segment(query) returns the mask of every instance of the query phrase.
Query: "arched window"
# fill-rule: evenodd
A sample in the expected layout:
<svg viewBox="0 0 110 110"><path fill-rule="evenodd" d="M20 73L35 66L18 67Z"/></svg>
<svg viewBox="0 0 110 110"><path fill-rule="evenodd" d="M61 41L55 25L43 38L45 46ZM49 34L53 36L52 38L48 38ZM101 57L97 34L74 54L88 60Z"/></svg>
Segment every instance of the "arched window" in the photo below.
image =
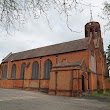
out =
<svg viewBox="0 0 110 110"><path fill-rule="evenodd" d="M2 78L7 78L7 65L5 65L2 72Z"/></svg>
<svg viewBox="0 0 110 110"><path fill-rule="evenodd" d="M93 31L94 32L92 28L90 28L90 37L94 38L93 37L95 36L92 35L94 35Z"/></svg>
<svg viewBox="0 0 110 110"><path fill-rule="evenodd" d="M26 64L24 63L23 62L21 66L20 79L24 79L25 68Z"/></svg>
<svg viewBox="0 0 110 110"><path fill-rule="evenodd" d="M16 65L14 64L12 65L11 74L11 78L14 79L16 78Z"/></svg>
<svg viewBox="0 0 110 110"><path fill-rule="evenodd" d="M44 79L49 79L50 77L50 71L52 68L52 63L49 59L45 61L44 68Z"/></svg>
<svg viewBox="0 0 110 110"><path fill-rule="evenodd" d="M32 74L31 78L34 79L38 79L39 66L38 62L34 62L32 65Z"/></svg>

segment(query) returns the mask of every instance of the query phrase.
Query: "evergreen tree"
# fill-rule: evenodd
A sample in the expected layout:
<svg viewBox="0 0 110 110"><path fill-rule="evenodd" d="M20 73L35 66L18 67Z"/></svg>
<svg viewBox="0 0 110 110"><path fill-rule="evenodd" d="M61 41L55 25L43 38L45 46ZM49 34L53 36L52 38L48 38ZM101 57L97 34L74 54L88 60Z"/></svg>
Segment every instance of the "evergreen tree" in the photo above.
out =
<svg viewBox="0 0 110 110"><path fill-rule="evenodd" d="M107 54L107 58L106 58L108 66L108 69L110 69L110 44L109 44L106 54Z"/></svg>

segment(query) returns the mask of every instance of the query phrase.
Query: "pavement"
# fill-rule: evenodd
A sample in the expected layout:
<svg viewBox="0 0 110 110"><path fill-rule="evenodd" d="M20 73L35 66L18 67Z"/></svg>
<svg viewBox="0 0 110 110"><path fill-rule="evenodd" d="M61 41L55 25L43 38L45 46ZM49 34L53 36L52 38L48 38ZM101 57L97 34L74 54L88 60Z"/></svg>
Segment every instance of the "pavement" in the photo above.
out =
<svg viewBox="0 0 110 110"><path fill-rule="evenodd" d="M72 97L56 96L50 95L43 93L35 91L30 91L15 89L1 89L0 87L0 110L102 110L110 110L110 97L93 98L87 97Z"/></svg>

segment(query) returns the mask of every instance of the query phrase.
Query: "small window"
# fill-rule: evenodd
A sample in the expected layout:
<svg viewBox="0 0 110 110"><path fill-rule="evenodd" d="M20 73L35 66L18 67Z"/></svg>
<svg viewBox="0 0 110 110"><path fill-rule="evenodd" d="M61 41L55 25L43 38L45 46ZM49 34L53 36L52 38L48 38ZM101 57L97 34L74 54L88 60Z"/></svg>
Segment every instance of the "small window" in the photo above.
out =
<svg viewBox="0 0 110 110"><path fill-rule="evenodd" d="M16 78L16 66L17 65L13 64L11 72L11 78L14 79Z"/></svg>
<svg viewBox="0 0 110 110"><path fill-rule="evenodd" d="M93 32L90 32L90 37L93 37Z"/></svg>
<svg viewBox="0 0 110 110"><path fill-rule="evenodd" d="M34 79L38 79L38 77L39 67L38 62L34 62L32 66L32 74L31 78Z"/></svg>
<svg viewBox="0 0 110 110"><path fill-rule="evenodd" d="M90 37L94 37L94 33L92 32L94 32L92 28L90 28Z"/></svg>
<svg viewBox="0 0 110 110"><path fill-rule="evenodd" d="M24 63L23 62L21 66L20 79L24 80L22 79L24 79L25 68L26 64Z"/></svg>
<svg viewBox="0 0 110 110"><path fill-rule="evenodd" d="M98 38L98 32L95 32L95 37Z"/></svg>
<svg viewBox="0 0 110 110"><path fill-rule="evenodd" d="M44 79L49 79L50 77L50 71L52 68L52 63L49 59L45 61L44 68Z"/></svg>
<svg viewBox="0 0 110 110"><path fill-rule="evenodd" d="M2 72L2 78L7 78L7 65L5 65Z"/></svg>

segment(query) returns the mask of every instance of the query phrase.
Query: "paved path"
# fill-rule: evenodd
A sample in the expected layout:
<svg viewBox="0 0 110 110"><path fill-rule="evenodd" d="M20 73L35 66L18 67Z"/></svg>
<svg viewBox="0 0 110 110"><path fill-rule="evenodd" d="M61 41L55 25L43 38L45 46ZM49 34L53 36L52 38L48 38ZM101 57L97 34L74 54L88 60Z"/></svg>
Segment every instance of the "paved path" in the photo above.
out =
<svg viewBox="0 0 110 110"><path fill-rule="evenodd" d="M83 97L79 98L58 96L54 96L38 92L32 91L28 91L13 89L0 89L0 110L110 110L110 100L108 99L99 99L87 98Z"/></svg>

